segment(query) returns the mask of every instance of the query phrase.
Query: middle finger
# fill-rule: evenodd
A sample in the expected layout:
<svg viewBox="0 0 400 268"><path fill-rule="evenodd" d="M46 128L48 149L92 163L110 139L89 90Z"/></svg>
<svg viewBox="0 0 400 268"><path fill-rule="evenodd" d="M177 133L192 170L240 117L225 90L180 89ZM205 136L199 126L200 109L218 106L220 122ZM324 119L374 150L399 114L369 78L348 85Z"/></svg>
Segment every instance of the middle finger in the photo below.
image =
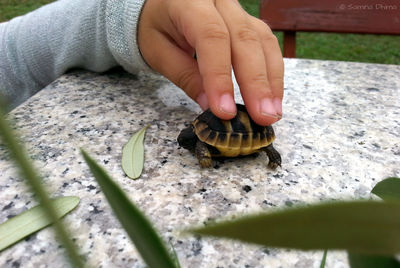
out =
<svg viewBox="0 0 400 268"><path fill-rule="evenodd" d="M241 93L247 109L250 115L255 122L262 125L268 125L277 121L279 117L273 104L274 97L268 79L265 57L260 38L250 19L250 15L247 14L236 0L220 0L215 2L217 9L223 18L228 29L231 40L231 51L232 63L236 78L240 87Z"/></svg>

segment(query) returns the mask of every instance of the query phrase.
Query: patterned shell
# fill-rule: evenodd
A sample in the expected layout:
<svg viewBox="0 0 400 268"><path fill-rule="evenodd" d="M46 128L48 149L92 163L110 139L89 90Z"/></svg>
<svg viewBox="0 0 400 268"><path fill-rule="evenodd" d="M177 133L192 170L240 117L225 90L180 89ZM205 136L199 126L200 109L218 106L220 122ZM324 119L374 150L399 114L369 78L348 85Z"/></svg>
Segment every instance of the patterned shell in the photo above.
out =
<svg viewBox="0 0 400 268"><path fill-rule="evenodd" d="M244 105L237 104L237 114L232 120L222 120L212 114L210 110L207 110L196 118L193 124L195 133L200 140L216 148L221 153L213 155L232 157L240 155L246 155L254 153L267 146L273 142L275 138L274 132L272 126L261 126L255 123L249 116Z"/></svg>

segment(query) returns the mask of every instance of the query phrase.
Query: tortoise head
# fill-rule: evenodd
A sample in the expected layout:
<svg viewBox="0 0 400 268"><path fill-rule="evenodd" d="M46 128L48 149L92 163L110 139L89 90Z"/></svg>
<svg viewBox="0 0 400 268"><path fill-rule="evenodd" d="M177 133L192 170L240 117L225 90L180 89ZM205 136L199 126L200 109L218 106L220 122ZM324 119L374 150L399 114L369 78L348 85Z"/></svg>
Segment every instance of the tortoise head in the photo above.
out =
<svg viewBox="0 0 400 268"><path fill-rule="evenodd" d="M194 150L196 143L198 139L193 129L193 127L191 124L190 126L182 130L177 139L178 142L180 146L186 149L190 150Z"/></svg>

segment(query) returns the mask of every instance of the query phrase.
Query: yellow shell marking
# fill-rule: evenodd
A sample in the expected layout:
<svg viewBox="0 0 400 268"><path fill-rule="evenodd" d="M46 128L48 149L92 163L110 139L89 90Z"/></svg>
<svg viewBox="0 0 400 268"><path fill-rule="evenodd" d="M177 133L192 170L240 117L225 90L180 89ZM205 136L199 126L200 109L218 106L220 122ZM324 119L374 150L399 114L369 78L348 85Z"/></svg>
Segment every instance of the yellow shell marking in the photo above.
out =
<svg viewBox="0 0 400 268"><path fill-rule="evenodd" d="M246 155L261 151L259 149L267 146L272 143L275 138L274 136L268 136L264 128L264 138L260 140L260 133L253 133L248 115L240 111L238 115L245 128L247 133L233 133L232 126L230 121L221 121L227 131L225 133L221 133L211 130L206 123L202 122L197 119L193 122L194 129L196 134L200 140L218 149L222 153L218 156L234 157L240 155Z"/></svg>

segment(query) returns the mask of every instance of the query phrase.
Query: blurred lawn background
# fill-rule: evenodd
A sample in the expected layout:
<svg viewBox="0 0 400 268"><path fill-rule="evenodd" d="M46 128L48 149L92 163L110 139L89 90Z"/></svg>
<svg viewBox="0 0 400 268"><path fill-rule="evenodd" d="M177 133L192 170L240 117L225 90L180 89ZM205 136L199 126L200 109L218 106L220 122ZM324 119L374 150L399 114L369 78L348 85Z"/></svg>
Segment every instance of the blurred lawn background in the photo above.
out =
<svg viewBox="0 0 400 268"><path fill-rule="evenodd" d="M345 34L321 33L297 33L297 58L304 58L330 60L352 61L391 64L400 64L400 36L367 35ZM53 2L53 0L0 0L0 22L8 20L16 16L24 14L41 6L48 3ZM254 16L258 17L259 13L259 6L260 0L239 0L246 11ZM282 32L275 32L278 38L282 48Z"/></svg>

